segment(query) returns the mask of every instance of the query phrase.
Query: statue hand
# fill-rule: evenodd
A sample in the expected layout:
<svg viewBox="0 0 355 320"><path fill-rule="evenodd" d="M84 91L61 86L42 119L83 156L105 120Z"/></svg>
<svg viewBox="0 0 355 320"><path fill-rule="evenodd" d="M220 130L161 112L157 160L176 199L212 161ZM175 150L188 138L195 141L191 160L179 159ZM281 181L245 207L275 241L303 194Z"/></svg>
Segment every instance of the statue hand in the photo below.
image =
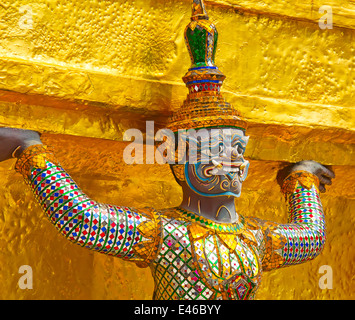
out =
<svg viewBox="0 0 355 320"><path fill-rule="evenodd" d="M279 171L277 176L277 180L280 185L282 185L283 181L287 176L293 172L298 171L306 171L311 173L315 175L319 178L319 183L320 181L319 188L320 192L326 192L325 185L332 185L332 180L335 176L334 172L329 168L315 161L309 160L304 160L306 161L301 161L291 165Z"/></svg>
<svg viewBox="0 0 355 320"><path fill-rule="evenodd" d="M4 128L0 128L0 162L7 160L12 158L12 154L17 147L21 147L16 153L16 155L20 155L23 150L32 145L38 144L42 144L39 133L29 130L10 128L2 127Z"/></svg>

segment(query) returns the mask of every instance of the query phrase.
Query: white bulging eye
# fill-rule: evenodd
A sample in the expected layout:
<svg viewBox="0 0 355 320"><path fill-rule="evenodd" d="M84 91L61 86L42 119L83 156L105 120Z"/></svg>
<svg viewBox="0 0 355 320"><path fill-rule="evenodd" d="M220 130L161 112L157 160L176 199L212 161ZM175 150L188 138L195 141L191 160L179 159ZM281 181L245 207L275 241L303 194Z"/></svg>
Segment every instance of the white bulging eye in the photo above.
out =
<svg viewBox="0 0 355 320"><path fill-rule="evenodd" d="M201 153L208 156L211 156L211 152L209 148L205 148L207 149L203 149L202 148Z"/></svg>

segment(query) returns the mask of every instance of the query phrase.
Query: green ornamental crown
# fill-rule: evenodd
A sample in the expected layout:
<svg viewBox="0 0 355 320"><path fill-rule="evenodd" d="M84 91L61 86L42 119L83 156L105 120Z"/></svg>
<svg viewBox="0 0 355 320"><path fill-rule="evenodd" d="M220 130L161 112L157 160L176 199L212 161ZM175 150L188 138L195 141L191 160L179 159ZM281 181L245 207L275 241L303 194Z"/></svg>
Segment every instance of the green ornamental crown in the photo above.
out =
<svg viewBox="0 0 355 320"><path fill-rule="evenodd" d="M175 132L181 129L196 129L218 127L234 127L243 130L247 129L247 123L238 110L234 109L229 103L225 101L220 91L225 76L218 68L215 64L215 57L217 45L218 35L216 28L210 21L205 9L205 6L202 0L193 0L191 21L187 26L184 34L186 43L190 56L192 64L187 73L184 75L183 80L189 91L187 98L184 103L173 115L169 120L168 127Z"/></svg>
<svg viewBox="0 0 355 320"><path fill-rule="evenodd" d="M206 12L204 4L201 0L193 0L191 21L188 25L185 30L185 39L190 55L192 62L192 68L196 67L209 66L214 66L215 55L217 46L218 34L217 30L213 24L209 22L209 18Z"/></svg>

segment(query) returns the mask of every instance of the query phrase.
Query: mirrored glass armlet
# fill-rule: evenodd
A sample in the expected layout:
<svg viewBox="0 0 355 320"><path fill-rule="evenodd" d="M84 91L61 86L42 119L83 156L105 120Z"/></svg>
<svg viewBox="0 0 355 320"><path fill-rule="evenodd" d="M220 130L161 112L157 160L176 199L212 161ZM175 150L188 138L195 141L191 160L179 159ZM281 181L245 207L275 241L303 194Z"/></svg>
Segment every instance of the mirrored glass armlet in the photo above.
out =
<svg viewBox="0 0 355 320"><path fill-rule="evenodd" d="M19 155L18 154L18 159L15 166L15 170L20 173L24 176L27 177L31 175L31 169L36 168L45 169L48 161L54 164L58 164L58 163L51 148L41 144L33 145L27 148ZM14 154L16 155L18 148L15 148Z"/></svg>
<svg viewBox="0 0 355 320"><path fill-rule="evenodd" d="M319 178L315 175L309 172L305 171L295 171L290 174L284 179L283 184L281 189L282 193L286 196L293 193L296 189L298 185L300 185L308 190L312 188L312 185L314 185L319 193Z"/></svg>

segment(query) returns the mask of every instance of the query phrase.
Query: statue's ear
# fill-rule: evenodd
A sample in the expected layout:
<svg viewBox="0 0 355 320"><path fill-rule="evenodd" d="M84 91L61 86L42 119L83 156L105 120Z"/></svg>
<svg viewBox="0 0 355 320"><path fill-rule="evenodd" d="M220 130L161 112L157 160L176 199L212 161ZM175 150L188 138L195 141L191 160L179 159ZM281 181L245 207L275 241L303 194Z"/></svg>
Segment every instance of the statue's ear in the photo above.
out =
<svg viewBox="0 0 355 320"><path fill-rule="evenodd" d="M183 182L187 179L185 179L184 166L183 164L172 164L174 165L170 165L170 167L174 176L175 179L180 186L182 186Z"/></svg>

